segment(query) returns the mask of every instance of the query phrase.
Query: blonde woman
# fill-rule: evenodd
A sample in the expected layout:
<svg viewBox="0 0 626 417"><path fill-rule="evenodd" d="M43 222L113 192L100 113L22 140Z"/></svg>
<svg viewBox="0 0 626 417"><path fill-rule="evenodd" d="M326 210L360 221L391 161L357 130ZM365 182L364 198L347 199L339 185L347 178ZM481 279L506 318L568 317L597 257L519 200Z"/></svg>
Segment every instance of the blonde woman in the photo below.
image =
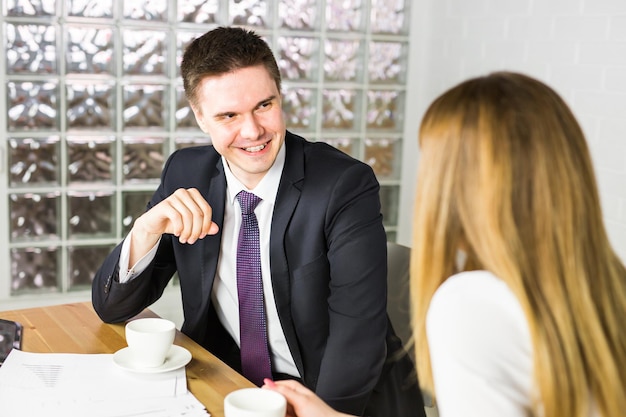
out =
<svg viewBox="0 0 626 417"><path fill-rule="evenodd" d="M411 272L411 289L418 375L424 389L435 395L441 417L469 416L622 417L626 411L626 269L612 249L605 231L592 164L582 131L565 102L549 86L521 74L501 72L463 82L436 99L425 114L420 131L421 153L416 201ZM273 385L288 398L296 416L304 417L336 415L315 397L293 384Z"/></svg>

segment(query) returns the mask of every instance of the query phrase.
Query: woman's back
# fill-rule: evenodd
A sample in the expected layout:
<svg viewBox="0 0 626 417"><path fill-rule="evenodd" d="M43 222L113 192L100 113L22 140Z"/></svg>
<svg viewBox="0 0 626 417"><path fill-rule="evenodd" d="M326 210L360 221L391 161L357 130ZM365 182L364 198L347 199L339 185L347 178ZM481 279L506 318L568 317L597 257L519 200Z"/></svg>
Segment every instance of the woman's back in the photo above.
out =
<svg viewBox="0 0 626 417"><path fill-rule="evenodd" d="M489 417L526 417L531 414L533 393L533 355L530 332L523 310L515 295L505 283L488 271L471 271L453 275L440 286L432 298L427 317L427 334L439 411L442 416ZM589 417L599 417L596 409L589 412Z"/></svg>
<svg viewBox="0 0 626 417"><path fill-rule="evenodd" d="M622 323L626 316L626 270L611 248L604 226L593 168L583 133L569 108L555 92L543 83L523 75L504 72L469 80L453 88L435 100L426 113L420 129L421 157L419 167L411 277L419 380L429 388L447 389L450 379L432 382L438 371L432 358L441 357L439 344L431 348L426 320L434 294L458 271L487 270L507 285L525 318L532 355L532 389L526 398L531 413L548 417L587 417L594 401L603 417L622 416L626 406L626 331ZM466 255L467 262L459 269L456 262L458 251ZM488 358L499 358L494 345ZM506 356L514 347L509 346L500 353Z"/></svg>

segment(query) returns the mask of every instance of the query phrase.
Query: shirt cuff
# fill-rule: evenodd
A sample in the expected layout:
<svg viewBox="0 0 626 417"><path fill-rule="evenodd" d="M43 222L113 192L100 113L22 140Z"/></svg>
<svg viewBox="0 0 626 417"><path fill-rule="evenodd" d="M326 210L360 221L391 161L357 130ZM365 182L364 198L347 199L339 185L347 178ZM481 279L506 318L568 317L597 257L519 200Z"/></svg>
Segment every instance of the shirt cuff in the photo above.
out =
<svg viewBox="0 0 626 417"><path fill-rule="evenodd" d="M130 281L145 270L154 258L160 242L160 238L148 253L147 253L140 259L129 270L130 243L131 241L132 228L131 230L123 242L119 262L119 283L125 283Z"/></svg>

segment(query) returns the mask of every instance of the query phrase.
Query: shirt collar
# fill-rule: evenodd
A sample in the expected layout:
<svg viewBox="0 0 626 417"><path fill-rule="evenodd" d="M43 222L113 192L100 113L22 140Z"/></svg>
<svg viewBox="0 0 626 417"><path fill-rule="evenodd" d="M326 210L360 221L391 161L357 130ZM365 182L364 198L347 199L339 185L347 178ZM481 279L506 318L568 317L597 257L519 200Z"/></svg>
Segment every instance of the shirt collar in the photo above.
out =
<svg viewBox="0 0 626 417"><path fill-rule="evenodd" d="M254 189L250 190L245 187L234 175L230 169L226 160L222 155L222 161L226 178L227 186L227 196L229 204L235 204L236 196L240 191L245 190L253 193L265 201L273 204L276 198L281 176L285 161L286 149L286 145L284 141L272 166Z"/></svg>

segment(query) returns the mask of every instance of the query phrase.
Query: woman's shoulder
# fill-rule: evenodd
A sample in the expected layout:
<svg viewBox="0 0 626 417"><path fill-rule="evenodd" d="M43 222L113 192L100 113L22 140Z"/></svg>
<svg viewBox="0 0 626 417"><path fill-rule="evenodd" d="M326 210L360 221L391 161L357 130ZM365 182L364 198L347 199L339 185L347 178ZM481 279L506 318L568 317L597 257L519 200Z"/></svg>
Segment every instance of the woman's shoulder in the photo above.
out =
<svg viewBox="0 0 626 417"><path fill-rule="evenodd" d="M459 314L467 320L478 319L493 321L506 318L517 321L525 322L523 310L516 296L506 283L489 271L479 270L458 273L448 278L437 290L432 298L428 316L439 315L449 316Z"/></svg>
<svg viewBox="0 0 626 417"><path fill-rule="evenodd" d="M471 271L456 274L447 279L438 289L432 299L427 313L427 330L429 342L451 344L463 347L463 354L472 357L472 353L481 356L488 352L494 355L531 357L530 335L527 321L520 302L506 283L488 271Z"/></svg>
<svg viewBox="0 0 626 417"><path fill-rule="evenodd" d="M480 415L493 415L522 416L530 405L530 395L532 384L532 348L529 330L522 307L512 290L500 279L488 271L471 271L457 274L449 278L439 287L431 301L427 316L427 336L436 390L442 413L448 412L452 415L460 415L465 406L459 398L466 398L469 404L480 398L473 411L483 410Z"/></svg>
<svg viewBox="0 0 626 417"><path fill-rule="evenodd" d="M442 284L435 293L433 300L445 299L453 297L459 299L464 299L469 302L473 300L480 301L493 301L499 304L498 300L507 302L508 306L508 301L517 300L514 294L505 282L490 272L485 270L478 270L461 272L451 276L446 280ZM501 300L502 296L506 300Z"/></svg>

